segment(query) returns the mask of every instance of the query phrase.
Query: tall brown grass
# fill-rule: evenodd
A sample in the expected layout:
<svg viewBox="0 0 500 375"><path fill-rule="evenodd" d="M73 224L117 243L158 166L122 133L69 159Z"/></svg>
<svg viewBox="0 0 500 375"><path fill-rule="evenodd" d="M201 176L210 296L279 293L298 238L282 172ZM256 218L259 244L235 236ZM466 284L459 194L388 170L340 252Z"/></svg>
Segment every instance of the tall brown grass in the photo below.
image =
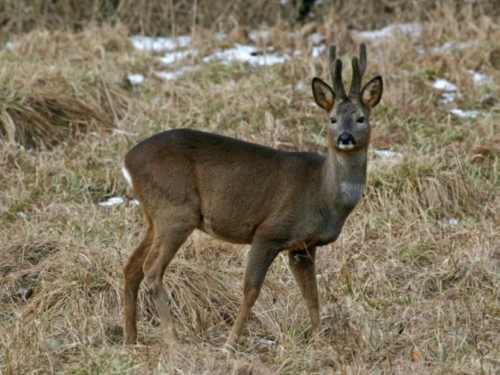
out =
<svg viewBox="0 0 500 375"><path fill-rule="evenodd" d="M24 33L38 28L80 31L90 25L127 25L133 33L145 33L149 35L160 35L192 32L198 27L215 31L229 31L236 25L254 27L258 25L274 25L280 22L295 24L302 0L292 0L287 2L258 0L252 1L232 0L228 1L218 0L207 1L189 0L104 0L59 0L55 1L3 0L0 3L0 24L4 33ZM381 27L396 19L407 21L426 20L432 17L435 10L443 7L459 14L462 8L469 8L478 14L499 15L495 0L470 1L464 0L449 0L441 2L426 0L416 2L411 0L362 0L354 2L349 1L327 0L321 3L317 2L312 8L312 13L316 19L324 20L337 19L346 21L352 28L361 29Z"/></svg>
<svg viewBox="0 0 500 375"><path fill-rule="evenodd" d="M113 73L113 60L104 60L103 54L130 51L130 44L123 33L103 28L97 33L81 33L77 35L60 32L32 32L14 44L13 50L5 52L0 77L0 89L3 94L0 98L0 138L9 143L19 143L27 147L52 146L62 141L71 141L76 134L89 131L111 130L122 117L130 101L129 93L126 87L123 73ZM87 63L95 59L102 64Z"/></svg>

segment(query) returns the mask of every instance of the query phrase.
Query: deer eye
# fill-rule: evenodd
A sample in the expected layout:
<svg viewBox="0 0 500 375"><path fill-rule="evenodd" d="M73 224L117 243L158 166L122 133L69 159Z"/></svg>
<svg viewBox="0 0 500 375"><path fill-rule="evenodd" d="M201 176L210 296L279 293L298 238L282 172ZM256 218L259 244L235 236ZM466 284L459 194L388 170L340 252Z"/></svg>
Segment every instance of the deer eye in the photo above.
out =
<svg viewBox="0 0 500 375"><path fill-rule="evenodd" d="M330 118L331 124L335 124L337 121L338 120L334 117L332 117Z"/></svg>
<svg viewBox="0 0 500 375"><path fill-rule="evenodd" d="M361 116L362 117L358 117L357 119L357 123L364 123L365 119L365 118Z"/></svg>

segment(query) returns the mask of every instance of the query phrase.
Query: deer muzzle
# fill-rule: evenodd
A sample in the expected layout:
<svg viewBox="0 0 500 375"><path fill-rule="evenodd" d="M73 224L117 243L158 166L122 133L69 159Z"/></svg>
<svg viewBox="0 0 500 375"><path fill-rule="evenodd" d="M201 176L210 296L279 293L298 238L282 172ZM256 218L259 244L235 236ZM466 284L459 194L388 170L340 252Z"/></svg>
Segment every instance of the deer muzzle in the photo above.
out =
<svg viewBox="0 0 500 375"><path fill-rule="evenodd" d="M354 148L356 144L356 140L355 139L351 134L347 132L342 132L339 136L337 140L337 144L340 149L345 150L350 150Z"/></svg>

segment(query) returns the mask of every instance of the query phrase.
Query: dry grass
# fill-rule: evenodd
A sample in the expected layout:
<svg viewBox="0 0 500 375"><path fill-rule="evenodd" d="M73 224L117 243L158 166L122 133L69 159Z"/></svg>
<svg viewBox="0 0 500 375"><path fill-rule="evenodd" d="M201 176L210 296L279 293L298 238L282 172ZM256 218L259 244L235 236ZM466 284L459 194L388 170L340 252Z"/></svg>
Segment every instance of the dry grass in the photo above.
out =
<svg viewBox="0 0 500 375"><path fill-rule="evenodd" d="M247 247L223 243L198 233L191 237L173 262L165 277L174 316L184 344L171 350L165 347L152 303L141 289L138 346L122 349L121 312L122 263L138 243L143 224L140 209L129 200L119 169L124 152L133 144L154 132L175 127L200 128L280 148L325 150L322 139L324 117L312 104L309 82L315 74L327 78L326 59L310 60L310 43L303 37L288 38L285 24L273 29L272 42L278 51L293 47L303 53L282 65L254 69L244 65L209 63L175 81L164 81L154 76L157 64L151 56L134 51L127 41L127 28L87 28L80 32L35 31L17 36L14 50L0 52L0 135L0 374L36 373L105 374L111 373L310 374L418 373L500 374L500 174L498 85L500 73L489 60L500 34L492 3L441 2L433 8L422 6L416 10L428 19L421 37L414 41L399 35L380 45L369 44L368 76L383 74L386 88L382 102L373 114L373 149L389 149L403 153L405 157L391 164L370 152L369 184L363 200L349 219L338 242L318 251L322 331L314 342L307 337L309 319L284 257L279 257L272 267L236 354L228 357L218 350L239 307ZM441 94L429 85L438 76L458 84L457 107L484 111L477 120L451 115L440 102ZM342 39L349 52L355 38L337 17L314 26L318 30L334 29L333 39ZM195 34L195 44L204 54L216 49L218 41L202 32ZM475 42L466 49L433 54L432 49L448 41ZM473 84L468 68L490 76L496 84L485 87ZM97 203L116 195L128 197L124 205L103 208ZM145 83L131 87L124 78L129 72L145 74ZM112 126L138 133L137 137L98 131ZM407 20L396 12L393 19ZM198 65L200 55L189 62Z"/></svg>
<svg viewBox="0 0 500 375"><path fill-rule="evenodd" d="M149 35L164 35L168 33L187 33L193 31L193 25L198 28L227 32L237 25L252 27L259 25L271 26L281 22L295 26L302 0L278 1L255 0L250 3L237 0L226 1L222 0L201 1L193 0L84 0L33 1L29 0L1 0L0 5L0 27L4 34L14 33L21 34L31 30L43 28L53 30L68 29L80 31L88 26L115 25L127 24L133 33L145 33ZM325 0L315 4L312 9L314 16L310 17L318 20L348 20L347 25L356 29L376 28L384 26L394 19L405 21L426 20L435 16L434 12L442 8L450 9L458 14L464 7L476 14L486 14L497 17L500 13L495 0L483 0L479 2L463 0L449 0L441 2L430 0L359 0L355 2L332 0Z"/></svg>
<svg viewBox="0 0 500 375"><path fill-rule="evenodd" d="M116 55L120 52L126 53L130 46L123 30L112 30L104 28L94 32L88 31L77 35L58 32L32 32L13 44L13 50L3 53L0 86L2 94L0 98L0 137L5 142L12 144L18 143L27 147L52 146L62 141L71 141L74 135L82 132L112 129L127 111L130 97L124 81L119 80L121 72L113 72L116 61L107 55Z"/></svg>

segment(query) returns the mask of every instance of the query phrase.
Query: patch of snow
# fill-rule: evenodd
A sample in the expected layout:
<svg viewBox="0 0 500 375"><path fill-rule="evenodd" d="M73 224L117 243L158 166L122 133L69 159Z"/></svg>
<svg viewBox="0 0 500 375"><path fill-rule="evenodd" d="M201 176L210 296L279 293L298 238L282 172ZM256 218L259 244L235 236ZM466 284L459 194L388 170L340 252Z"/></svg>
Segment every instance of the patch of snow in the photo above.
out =
<svg viewBox="0 0 500 375"><path fill-rule="evenodd" d="M276 346L277 342L274 340L264 339L259 340L260 343L265 345L269 347L271 347Z"/></svg>
<svg viewBox="0 0 500 375"><path fill-rule="evenodd" d="M447 105L445 104L450 104L454 102L458 95L456 92L458 88L457 87L456 85L444 79L437 79L436 81L432 83L432 87L438 90L444 91L442 93L441 103Z"/></svg>
<svg viewBox="0 0 500 375"><path fill-rule="evenodd" d="M454 109L450 109L450 112L455 115L462 118L476 118L480 116L484 112L477 110L473 110L465 111L461 109L456 108Z"/></svg>
<svg viewBox="0 0 500 375"><path fill-rule="evenodd" d="M132 201L131 199L129 203L132 205L139 206L140 204L140 203L137 199L133 199Z"/></svg>
<svg viewBox="0 0 500 375"><path fill-rule="evenodd" d="M143 83L145 77L141 74L128 74L127 78L130 84L133 85L138 85Z"/></svg>
<svg viewBox="0 0 500 375"><path fill-rule="evenodd" d="M322 43L326 40L325 36L318 33L314 33L310 35L309 35L307 39L308 39L309 43L310 41L313 45L317 45Z"/></svg>
<svg viewBox="0 0 500 375"><path fill-rule="evenodd" d="M403 154L401 153L388 150L373 150L374 153L377 157L387 159L401 159L403 158Z"/></svg>
<svg viewBox="0 0 500 375"><path fill-rule="evenodd" d="M369 164L369 168L372 168L376 166L390 167L395 165L403 161L404 157L402 153L389 150L380 150L374 149L373 152L374 158L374 162Z"/></svg>
<svg viewBox="0 0 500 375"><path fill-rule="evenodd" d="M174 80L185 74L187 72L194 71L198 70L198 67L190 66L186 66L176 71L171 72L163 71L157 71L153 73L160 78L167 80Z"/></svg>
<svg viewBox="0 0 500 375"><path fill-rule="evenodd" d="M452 51L461 51L471 47L475 43L471 42L467 42L447 41L449 42L445 42L442 46L432 48L431 51L434 54L441 54Z"/></svg>
<svg viewBox="0 0 500 375"><path fill-rule="evenodd" d="M190 44L191 40L191 36L182 36L169 38L165 37L156 37L156 38L144 36L134 36L129 39L136 50L150 52L161 52L170 51L174 50L178 48L182 48L186 47Z"/></svg>
<svg viewBox="0 0 500 375"><path fill-rule="evenodd" d="M220 61L223 64L228 64L232 62L246 62L253 66L259 66L281 64L289 60L290 56L286 54L264 54L258 49L252 46L236 44L235 43L234 48L215 52L213 55L203 58L203 62L210 62L216 60Z"/></svg>
<svg viewBox="0 0 500 375"><path fill-rule="evenodd" d="M161 62L166 65L169 65L177 61L184 59L189 56L192 55L197 55L199 51L193 50L189 50L184 51L179 51L168 53L158 59Z"/></svg>
<svg viewBox="0 0 500 375"><path fill-rule="evenodd" d="M9 41L5 43L4 48L8 51L13 51L15 48L15 44L13 42Z"/></svg>
<svg viewBox="0 0 500 375"><path fill-rule="evenodd" d="M219 32L214 34L215 39L219 41L219 42L223 42L227 38L227 34L225 33Z"/></svg>
<svg viewBox="0 0 500 375"><path fill-rule="evenodd" d="M418 23L406 23L402 24L396 24L390 25L378 30L358 32L357 35L365 39L367 39L376 44L378 44L387 39L395 35L400 35L409 36L413 39L417 39L421 35L422 29L422 24Z"/></svg>
<svg viewBox="0 0 500 375"><path fill-rule="evenodd" d="M455 92L443 92L442 95L441 103L444 104L450 104L454 102L457 96Z"/></svg>
<svg viewBox="0 0 500 375"><path fill-rule="evenodd" d="M270 41L272 36L270 30L251 30L248 36L251 41L255 43L260 42L266 43ZM294 32L282 32L282 35L285 35L290 38L295 38L296 36Z"/></svg>
<svg viewBox="0 0 500 375"><path fill-rule="evenodd" d="M121 197L111 197L113 198L109 198L107 201L99 202L100 207L101 206L112 206L122 204L124 203L124 199Z"/></svg>
<svg viewBox="0 0 500 375"><path fill-rule="evenodd" d="M302 81L300 81L295 85L295 89L296 91L309 92L310 89L311 91L311 86Z"/></svg>
<svg viewBox="0 0 500 375"><path fill-rule="evenodd" d="M438 222L441 226L450 227L455 227L459 224L460 220L456 218L451 218L449 219L445 219Z"/></svg>
<svg viewBox="0 0 500 375"><path fill-rule="evenodd" d="M27 217L27 216L24 212L20 211L19 211L15 213L17 214L16 215L24 219L28 218Z"/></svg>
<svg viewBox="0 0 500 375"><path fill-rule="evenodd" d="M491 84L495 81L491 77L484 74L479 73L472 70L467 70L467 71L471 76L475 84L482 85L486 85Z"/></svg>
<svg viewBox="0 0 500 375"><path fill-rule="evenodd" d="M253 30L251 31L250 31L248 36L251 41L255 43L259 41L263 41L265 42L269 40L270 32L269 30Z"/></svg>
<svg viewBox="0 0 500 375"><path fill-rule="evenodd" d="M313 59L315 59L321 56L325 50L326 48L326 46L324 45L318 45L320 46L315 46L313 47L311 55Z"/></svg>
<svg viewBox="0 0 500 375"><path fill-rule="evenodd" d="M444 79L437 79L432 85L432 87L439 90L450 91L455 91L457 90L457 86L454 84Z"/></svg>
<svg viewBox="0 0 500 375"><path fill-rule="evenodd" d="M113 134L121 135L134 136L132 137L138 136L138 133L130 132L121 129L115 128L113 130Z"/></svg>
<svg viewBox="0 0 500 375"><path fill-rule="evenodd" d="M417 47L416 45L416 53L419 55L424 55L425 53L425 49L422 45L418 45Z"/></svg>
<svg viewBox="0 0 500 375"><path fill-rule="evenodd" d="M183 74L183 72L181 71L173 72L157 71L153 73L160 78L167 80L173 80L177 78Z"/></svg>
<svg viewBox="0 0 500 375"><path fill-rule="evenodd" d="M281 5L285 5L289 3L289 0L281 0L279 1Z"/></svg>

